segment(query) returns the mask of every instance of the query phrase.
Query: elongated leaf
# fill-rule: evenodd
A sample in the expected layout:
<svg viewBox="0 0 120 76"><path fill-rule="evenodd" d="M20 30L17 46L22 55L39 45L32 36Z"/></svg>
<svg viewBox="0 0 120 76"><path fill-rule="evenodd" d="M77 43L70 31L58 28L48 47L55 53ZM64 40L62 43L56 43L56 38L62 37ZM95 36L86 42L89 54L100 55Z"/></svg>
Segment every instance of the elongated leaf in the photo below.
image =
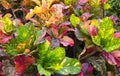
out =
<svg viewBox="0 0 120 76"><path fill-rule="evenodd" d="M37 63L43 64L44 60L45 59L47 54L49 50L50 45L49 41L46 40L46 41L39 45L38 48Z"/></svg>
<svg viewBox="0 0 120 76"><path fill-rule="evenodd" d="M64 67L58 71L56 72L63 75L74 74L78 74L80 71L81 65L78 60L66 57L62 62L61 65Z"/></svg>

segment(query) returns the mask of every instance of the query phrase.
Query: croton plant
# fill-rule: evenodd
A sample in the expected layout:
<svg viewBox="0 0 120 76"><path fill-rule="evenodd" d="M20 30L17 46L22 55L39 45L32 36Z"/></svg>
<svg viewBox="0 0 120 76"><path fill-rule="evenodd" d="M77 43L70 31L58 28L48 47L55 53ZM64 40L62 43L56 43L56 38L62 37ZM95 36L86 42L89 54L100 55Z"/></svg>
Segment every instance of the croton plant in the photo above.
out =
<svg viewBox="0 0 120 76"><path fill-rule="evenodd" d="M120 33L118 23L118 18L114 15L107 17L105 12L109 10L110 6L107 2L107 0L0 0L0 76L119 76L120 74Z"/></svg>

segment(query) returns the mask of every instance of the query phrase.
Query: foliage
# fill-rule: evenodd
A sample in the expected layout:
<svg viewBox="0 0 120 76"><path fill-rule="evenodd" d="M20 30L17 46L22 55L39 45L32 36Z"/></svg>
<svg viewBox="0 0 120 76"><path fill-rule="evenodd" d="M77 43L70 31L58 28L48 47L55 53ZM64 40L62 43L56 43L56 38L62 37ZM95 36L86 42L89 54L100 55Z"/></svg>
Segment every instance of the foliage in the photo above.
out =
<svg viewBox="0 0 120 76"><path fill-rule="evenodd" d="M120 29L118 21L119 21L119 13L115 11L111 11L115 7L119 6L119 2L111 0L1 0L0 3L0 60L0 76L56 76L60 75L71 76L118 76L120 72ZM112 13L116 12L115 14Z"/></svg>

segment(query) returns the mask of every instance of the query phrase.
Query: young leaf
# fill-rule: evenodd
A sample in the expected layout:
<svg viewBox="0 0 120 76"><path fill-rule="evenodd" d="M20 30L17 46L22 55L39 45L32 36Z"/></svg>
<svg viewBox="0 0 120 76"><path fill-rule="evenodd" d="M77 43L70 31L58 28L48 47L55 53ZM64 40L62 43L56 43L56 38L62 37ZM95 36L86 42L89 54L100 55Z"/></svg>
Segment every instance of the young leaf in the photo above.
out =
<svg viewBox="0 0 120 76"><path fill-rule="evenodd" d="M80 72L81 66L81 65L78 60L66 57L61 63L62 67L63 66L59 71L55 71L58 73L63 75L74 74L78 74Z"/></svg>
<svg viewBox="0 0 120 76"><path fill-rule="evenodd" d="M41 43L38 47L38 52L37 59L37 63L41 64L42 65L43 64L45 59L50 47L50 45L49 41L46 40L45 42Z"/></svg>
<svg viewBox="0 0 120 76"><path fill-rule="evenodd" d="M72 14L70 18L70 21L74 27L78 26L76 25L80 23L80 19L73 14Z"/></svg>
<svg viewBox="0 0 120 76"><path fill-rule="evenodd" d="M50 76L51 74L51 72L44 69L41 64L37 64L38 71L40 74L41 75Z"/></svg>
<svg viewBox="0 0 120 76"><path fill-rule="evenodd" d="M56 47L56 48L48 53L45 59L45 61L44 66L49 69L58 70L62 67L55 67L60 65L58 64L62 63L61 62L65 57L65 49L61 47Z"/></svg>

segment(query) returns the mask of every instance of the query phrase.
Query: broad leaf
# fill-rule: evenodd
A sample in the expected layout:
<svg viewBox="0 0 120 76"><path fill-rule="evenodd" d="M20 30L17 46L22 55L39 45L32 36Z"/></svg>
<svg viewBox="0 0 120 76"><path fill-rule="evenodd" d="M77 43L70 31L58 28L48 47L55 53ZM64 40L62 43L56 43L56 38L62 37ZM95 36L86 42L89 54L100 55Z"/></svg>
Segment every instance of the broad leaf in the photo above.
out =
<svg viewBox="0 0 120 76"><path fill-rule="evenodd" d="M74 74L78 74L80 71L81 65L78 60L66 57L61 63L61 65L64 67L62 68L58 71L56 72L63 75Z"/></svg>
<svg viewBox="0 0 120 76"><path fill-rule="evenodd" d="M37 64L38 71L40 74L41 75L50 76L51 74L51 72L44 69L41 64Z"/></svg>
<svg viewBox="0 0 120 76"><path fill-rule="evenodd" d="M97 45L102 47L106 52L110 52L116 49L120 46L120 39L116 38L113 38L114 33L113 22L107 17L103 19L100 24L98 34L97 36L92 36L92 41Z"/></svg>
<svg viewBox="0 0 120 76"><path fill-rule="evenodd" d="M80 23L80 19L73 14L72 14L70 18L70 21L74 27L78 26L76 25Z"/></svg>
<svg viewBox="0 0 120 76"><path fill-rule="evenodd" d="M65 58L65 49L60 47L56 47L56 48L48 53L45 59L45 61L44 66L48 69L58 70L62 67L58 65L62 62L61 61Z"/></svg>

